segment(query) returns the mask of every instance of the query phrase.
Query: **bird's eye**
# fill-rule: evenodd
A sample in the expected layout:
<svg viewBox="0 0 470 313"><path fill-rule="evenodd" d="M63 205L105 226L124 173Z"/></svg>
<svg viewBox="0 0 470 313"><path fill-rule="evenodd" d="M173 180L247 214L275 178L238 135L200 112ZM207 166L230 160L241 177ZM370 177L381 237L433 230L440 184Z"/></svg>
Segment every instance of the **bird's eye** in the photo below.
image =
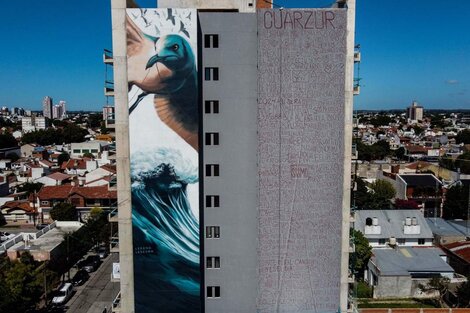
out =
<svg viewBox="0 0 470 313"><path fill-rule="evenodd" d="M177 44L175 44L171 47L173 51L177 51L179 49L179 45Z"/></svg>

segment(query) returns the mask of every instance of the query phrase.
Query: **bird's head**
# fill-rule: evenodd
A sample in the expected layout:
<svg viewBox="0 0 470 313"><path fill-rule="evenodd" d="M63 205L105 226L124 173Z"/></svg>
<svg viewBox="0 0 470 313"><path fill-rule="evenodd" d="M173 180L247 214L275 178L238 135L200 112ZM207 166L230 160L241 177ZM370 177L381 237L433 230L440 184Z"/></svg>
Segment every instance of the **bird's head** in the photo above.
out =
<svg viewBox="0 0 470 313"><path fill-rule="evenodd" d="M153 66L157 63L162 63L170 69L175 71L179 71L187 69L192 69L194 66L194 55L190 46L188 42L184 38L176 34L172 34L161 37L156 43L155 48L156 54L149 59L146 67L147 69Z"/></svg>

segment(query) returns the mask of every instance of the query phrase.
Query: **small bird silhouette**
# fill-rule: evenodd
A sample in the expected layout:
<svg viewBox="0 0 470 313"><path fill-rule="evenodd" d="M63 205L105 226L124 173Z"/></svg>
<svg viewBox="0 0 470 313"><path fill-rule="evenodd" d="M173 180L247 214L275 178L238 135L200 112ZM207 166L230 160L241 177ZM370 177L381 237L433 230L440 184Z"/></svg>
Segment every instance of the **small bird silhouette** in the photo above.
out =
<svg viewBox="0 0 470 313"><path fill-rule="evenodd" d="M189 38L190 38L190 35L186 29L184 24L181 20L180 23L180 28L179 32L183 33L184 34Z"/></svg>
<svg viewBox="0 0 470 313"><path fill-rule="evenodd" d="M168 15L167 20L170 20L174 26L175 24L175 18L172 13L172 9L170 8L166 9L168 10Z"/></svg>

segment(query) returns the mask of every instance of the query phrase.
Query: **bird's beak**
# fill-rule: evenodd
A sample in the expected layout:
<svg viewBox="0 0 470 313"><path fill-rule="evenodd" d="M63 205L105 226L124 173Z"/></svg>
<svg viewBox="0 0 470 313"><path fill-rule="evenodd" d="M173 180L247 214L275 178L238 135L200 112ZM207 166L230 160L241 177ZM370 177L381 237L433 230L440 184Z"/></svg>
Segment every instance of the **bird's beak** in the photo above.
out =
<svg viewBox="0 0 470 313"><path fill-rule="evenodd" d="M148 61L146 65L146 68L144 69L147 69L151 67L157 63L157 62L161 60L161 58L157 55L159 54L152 56Z"/></svg>

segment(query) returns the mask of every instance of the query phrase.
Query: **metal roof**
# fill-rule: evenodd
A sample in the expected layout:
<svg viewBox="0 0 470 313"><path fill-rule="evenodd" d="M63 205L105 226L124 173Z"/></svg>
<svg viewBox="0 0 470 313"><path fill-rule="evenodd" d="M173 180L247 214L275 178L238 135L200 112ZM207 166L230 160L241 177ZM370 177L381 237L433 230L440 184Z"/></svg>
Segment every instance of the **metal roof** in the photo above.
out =
<svg viewBox="0 0 470 313"><path fill-rule="evenodd" d="M381 226L381 233L377 235L369 235L363 234L368 238L375 239L395 237L396 238L433 238L433 234L422 213L418 210L359 210L355 212L356 216L356 220L354 228L364 233L365 231L366 219L376 217L378 218L378 225ZM417 217L417 224L420 225L420 234L413 235L411 234L404 234L404 222L407 217Z"/></svg>
<svg viewBox="0 0 470 313"><path fill-rule="evenodd" d="M464 225L460 225L460 223L453 221L448 221L441 218L426 218L426 220L433 233L434 234L442 236L466 236L466 230Z"/></svg>
<svg viewBox="0 0 470 313"><path fill-rule="evenodd" d="M428 186L432 187L441 186L441 183L434 175L430 174L401 174L397 175L399 176L406 182L408 186L419 186L426 187Z"/></svg>
<svg viewBox="0 0 470 313"><path fill-rule="evenodd" d="M446 255L443 251L437 248L399 248L395 249L373 249L373 256L371 260L377 267L381 276L407 276L413 273L445 273L454 272L453 268L442 259L440 255Z"/></svg>

